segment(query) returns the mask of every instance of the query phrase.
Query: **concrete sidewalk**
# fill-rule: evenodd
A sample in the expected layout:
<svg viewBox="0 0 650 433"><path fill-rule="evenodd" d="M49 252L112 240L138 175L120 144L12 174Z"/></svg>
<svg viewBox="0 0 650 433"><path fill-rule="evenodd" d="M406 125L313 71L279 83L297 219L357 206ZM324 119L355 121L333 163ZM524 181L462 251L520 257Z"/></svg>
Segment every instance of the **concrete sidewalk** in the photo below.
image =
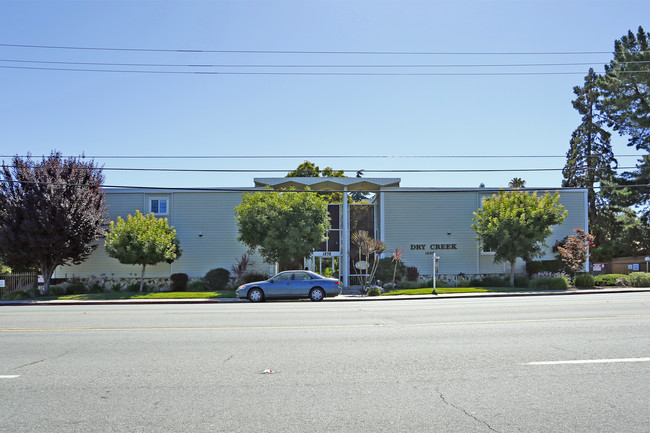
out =
<svg viewBox="0 0 650 433"><path fill-rule="evenodd" d="M419 300L473 298L496 298L530 296L559 296L595 294L632 293L650 292L650 288L626 288L614 288L572 289L565 291L526 291L504 292L483 292L430 295L391 295L372 297L364 295L342 295L332 298L327 298L322 302L378 302L392 300ZM0 306L38 306L47 305L51 306L62 305L121 305L138 304L142 305L153 304L203 304L226 303L247 303L251 301L234 298L212 298L210 299L135 299L113 300L38 300L0 301ZM296 302L293 300L274 300L270 302Z"/></svg>

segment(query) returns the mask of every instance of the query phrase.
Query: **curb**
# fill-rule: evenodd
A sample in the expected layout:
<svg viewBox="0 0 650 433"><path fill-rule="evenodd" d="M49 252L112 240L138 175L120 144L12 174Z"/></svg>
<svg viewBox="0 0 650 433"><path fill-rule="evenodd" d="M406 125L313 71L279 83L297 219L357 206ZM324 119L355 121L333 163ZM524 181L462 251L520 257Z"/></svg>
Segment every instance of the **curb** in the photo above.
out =
<svg viewBox="0 0 650 433"><path fill-rule="evenodd" d="M402 295L369 297L364 295L342 295L332 298L326 298L324 302L369 302L400 300L455 299L462 299L516 297L581 295L594 294L641 293L650 293L650 287L640 289L607 289L585 290L559 291L513 292L464 293L429 295ZM130 305L191 304L247 303L251 301L235 298L212 298L208 299L174 299L146 300L142 299L130 300L58 300L42 301L32 300L10 301L0 301L0 306L69 306L74 305L78 306L93 305Z"/></svg>

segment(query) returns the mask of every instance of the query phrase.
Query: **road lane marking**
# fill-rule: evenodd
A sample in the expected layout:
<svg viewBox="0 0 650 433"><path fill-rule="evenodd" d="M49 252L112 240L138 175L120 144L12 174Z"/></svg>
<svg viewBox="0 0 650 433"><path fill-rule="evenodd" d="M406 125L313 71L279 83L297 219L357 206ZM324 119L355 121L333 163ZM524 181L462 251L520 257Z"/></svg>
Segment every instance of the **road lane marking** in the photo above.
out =
<svg viewBox="0 0 650 433"><path fill-rule="evenodd" d="M250 330L325 329L358 328L398 328L444 326L465 325L513 324L530 323L541 323L587 321L599 321L631 319L648 319L650 315L622 315L620 316L590 317L543 319L502 320L488 321L471 321L437 322L410 324L386 324L380 325L376 323L370 324L332 325L297 325L275 326L225 326L203 327L149 327L115 328L69 327L45 328L0 328L0 332L61 332L106 331L197 331L201 330L216 331L241 330Z"/></svg>
<svg viewBox="0 0 650 433"><path fill-rule="evenodd" d="M20 375L0 375L0 379L12 379L20 377Z"/></svg>
<svg viewBox="0 0 650 433"><path fill-rule="evenodd" d="M612 363L627 363L646 362L650 362L650 358L623 358L619 359L603 359L581 360L552 361L534 362L530 362L524 365L552 365L575 364L589 364Z"/></svg>

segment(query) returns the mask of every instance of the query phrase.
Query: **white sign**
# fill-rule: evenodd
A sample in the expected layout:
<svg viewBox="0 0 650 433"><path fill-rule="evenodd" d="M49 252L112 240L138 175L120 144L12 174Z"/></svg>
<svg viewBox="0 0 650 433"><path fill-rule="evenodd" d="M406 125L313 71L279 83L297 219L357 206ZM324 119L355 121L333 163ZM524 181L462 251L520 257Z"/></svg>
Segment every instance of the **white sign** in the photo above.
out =
<svg viewBox="0 0 650 433"><path fill-rule="evenodd" d="M0 280L0 287L5 287L5 280Z"/></svg>
<svg viewBox="0 0 650 433"><path fill-rule="evenodd" d="M369 265L368 262L364 261L360 261L356 263L355 266L357 269L362 270L368 269Z"/></svg>
<svg viewBox="0 0 650 433"><path fill-rule="evenodd" d="M601 271L602 269L602 264L594 264L593 267L593 271Z"/></svg>
<svg viewBox="0 0 650 433"><path fill-rule="evenodd" d="M639 271L640 267L639 269L639 264L633 264L633 270L635 271Z"/></svg>
<svg viewBox="0 0 650 433"><path fill-rule="evenodd" d="M44 283L44 279L42 275L38 275L38 283Z"/></svg>

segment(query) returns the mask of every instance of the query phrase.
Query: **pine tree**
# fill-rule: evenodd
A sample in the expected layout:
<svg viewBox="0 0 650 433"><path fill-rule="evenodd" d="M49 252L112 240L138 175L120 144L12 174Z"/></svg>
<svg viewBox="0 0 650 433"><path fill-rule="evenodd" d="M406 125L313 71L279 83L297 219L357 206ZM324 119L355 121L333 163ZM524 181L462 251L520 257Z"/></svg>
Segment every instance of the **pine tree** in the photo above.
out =
<svg viewBox="0 0 650 433"><path fill-rule="evenodd" d="M598 238L598 242L605 241L600 219L601 214L608 211L607 201L593 189L603 182L610 182L614 178L617 165L610 142L611 134L603 128L603 121L597 108L601 97L600 90L598 86L598 75L590 68L583 87L575 86L573 90L576 97L572 102L573 106L582 116L582 122L572 134L570 141L570 147L567 153L567 161L563 171L564 179L562 183L562 187L579 187L588 189L588 215L592 233Z"/></svg>
<svg viewBox="0 0 650 433"><path fill-rule="evenodd" d="M605 66L606 74L598 79L598 84L601 89L603 98L599 104L599 108L605 115L609 125L621 134L629 137L629 145L650 151L650 33L646 33L640 26L636 35L631 31L620 39L615 41L614 59L609 64Z"/></svg>
<svg viewBox="0 0 650 433"><path fill-rule="evenodd" d="M598 79L597 83L602 96L597 105L608 125L629 139L628 145L640 150L650 151L650 34L639 27L636 35L631 31L620 39L615 41L614 59L605 68L607 73ZM642 186L650 184L650 155L646 155L638 162L636 171L626 172L617 177L616 183L625 186L629 184L630 188L616 189L611 192L612 202L618 206L636 206L642 213L643 221L650 219L650 187Z"/></svg>

